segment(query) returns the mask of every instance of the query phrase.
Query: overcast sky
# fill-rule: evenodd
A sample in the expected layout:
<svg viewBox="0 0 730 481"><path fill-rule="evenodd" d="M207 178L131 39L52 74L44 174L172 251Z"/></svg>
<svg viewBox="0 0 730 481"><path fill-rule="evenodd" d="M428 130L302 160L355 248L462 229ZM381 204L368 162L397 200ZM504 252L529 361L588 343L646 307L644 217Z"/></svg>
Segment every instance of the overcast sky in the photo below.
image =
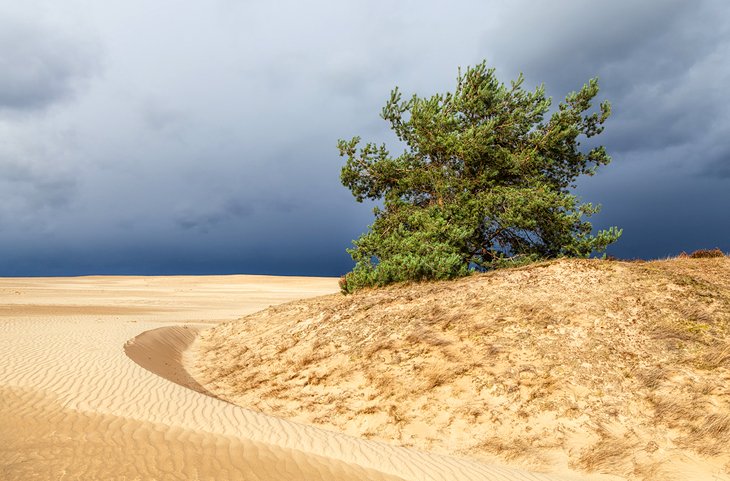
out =
<svg viewBox="0 0 730 481"><path fill-rule="evenodd" d="M583 200L603 204L603 212L592 219L595 227L618 225L625 233L609 252L621 257L662 257L700 248L730 248L730 3L725 0L707 1L453 1L449 2L319 1L256 1L26 0L0 3L0 275L247 273L341 275L352 266L345 250L372 220L371 206L358 204L340 183L337 139L361 135L365 140L390 141L388 126L378 115L393 86L425 96L454 89L457 68L487 61L505 83L523 71L530 87L543 82L556 103L596 74L600 78L601 98L611 100L614 112L601 139L614 160L594 177L580 181L578 192Z"/></svg>

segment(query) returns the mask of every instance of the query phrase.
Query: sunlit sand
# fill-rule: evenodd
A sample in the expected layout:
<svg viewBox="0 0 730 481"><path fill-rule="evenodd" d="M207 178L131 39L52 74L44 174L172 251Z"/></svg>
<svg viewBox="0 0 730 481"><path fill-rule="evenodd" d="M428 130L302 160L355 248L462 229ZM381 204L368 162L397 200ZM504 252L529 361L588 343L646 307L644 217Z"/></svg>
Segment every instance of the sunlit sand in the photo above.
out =
<svg viewBox="0 0 730 481"><path fill-rule="evenodd" d="M300 424L239 407L209 395L183 368L188 345L199 330L285 301L337 292L336 279L244 276L217 277L103 277L27 279L0 279L0 480L55 479L184 479L299 480L498 479L537 480L554 478L379 443Z"/></svg>

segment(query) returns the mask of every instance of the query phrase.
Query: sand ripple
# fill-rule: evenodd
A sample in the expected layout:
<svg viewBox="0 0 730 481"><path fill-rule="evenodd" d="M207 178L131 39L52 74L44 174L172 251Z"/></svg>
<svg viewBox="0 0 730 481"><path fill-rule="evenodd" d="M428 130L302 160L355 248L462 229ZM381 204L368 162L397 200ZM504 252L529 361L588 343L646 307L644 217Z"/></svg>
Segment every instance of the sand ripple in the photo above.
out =
<svg viewBox="0 0 730 481"><path fill-rule="evenodd" d="M252 307L337 288L334 280L312 280L310 286L300 280L269 281L273 295L258 290L248 299L237 288L236 279L195 281L206 285L196 285L190 280L109 279L25 280L23 285L13 285L14 280L0 280L1 297L6 308L0 317L0 416L0 479L177 479L316 480L547 480L556 478L483 465L362 440L266 416L205 395L179 367L183 350L203 324L193 323L170 329L169 320L204 319L221 316L221 303ZM13 317L12 307L14 291L24 295L24 313L30 304L74 303L80 307L77 316L71 308L55 317L44 312ZM111 306L109 311L84 312L83 304ZM142 366L155 367L165 378ZM127 347L137 362L124 355ZM202 301L198 293L205 292L208 301ZM114 312L114 305L128 309Z"/></svg>

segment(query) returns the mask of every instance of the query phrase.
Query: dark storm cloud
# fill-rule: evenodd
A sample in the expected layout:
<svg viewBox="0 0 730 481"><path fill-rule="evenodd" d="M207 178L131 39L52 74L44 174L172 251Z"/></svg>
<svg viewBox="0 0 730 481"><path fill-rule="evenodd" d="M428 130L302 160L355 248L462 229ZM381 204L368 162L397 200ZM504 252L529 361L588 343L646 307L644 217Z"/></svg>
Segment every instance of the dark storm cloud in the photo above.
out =
<svg viewBox="0 0 730 481"><path fill-rule="evenodd" d="M604 211L594 223L602 227L619 224L624 230L622 238L608 251L612 254L628 258L659 258L678 254L683 251L690 252L697 249L719 247L727 252L730 238L730 224L725 207L728 203L728 180L686 173L679 169L655 169L650 165L642 167L640 159L632 159L633 167L640 165L640 169L635 169L630 165L611 170L591 180L581 193L590 199L604 204Z"/></svg>
<svg viewBox="0 0 730 481"><path fill-rule="evenodd" d="M97 53L92 45L83 43L64 34L38 24L34 25L5 16L0 16L0 103L0 110L20 110L39 109L72 95L80 82L92 75L98 67Z"/></svg>
<svg viewBox="0 0 730 481"><path fill-rule="evenodd" d="M729 127L726 116L718 126L718 115L728 107L723 92L730 75L730 65L726 60L730 43L727 25L730 10L725 3L715 1L693 2L674 1L636 2L625 1L596 3L567 1L530 8L532 15L520 23L516 16L490 38L496 40L497 57L514 69L527 71L529 82L544 82L557 103L567 92L578 89L589 77L599 76L602 89L601 97L612 100L614 113L601 140L615 153L661 149L671 146L699 142L708 129Z"/></svg>
<svg viewBox="0 0 730 481"><path fill-rule="evenodd" d="M220 207L204 212L189 212L179 215L175 220L176 224L183 229L187 230L192 229L198 230L204 232L219 225L224 222L228 222L241 220L251 216L253 212L252 206L239 200L232 199L223 203Z"/></svg>
<svg viewBox="0 0 730 481"><path fill-rule="evenodd" d="M614 112L599 140L615 159L595 177L580 181L578 194L587 201L603 203L604 211L593 220L596 226L620 225L626 233L613 252L626 257L668 255L675 251L718 246L727 250L729 215L717 206L730 204L729 161L730 102L725 92L730 80L730 5L720 1L585 2L581 0L496 2L460 0L447 9L439 2L229 2L180 2L161 0L153 8L143 0L110 1L70 0L60 3L29 0L0 6L0 274L267 272L340 275L352 264L344 250L372 221L371 205L357 204L340 182L336 139L361 135L364 141L387 142L392 153L401 150L379 113L392 88L424 96L453 89L457 68L487 60L504 82L523 72L530 87L543 82L556 103L596 74L600 77L602 98L611 100Z"/></svg>
<svg viewBox="0 0 730 481"><path fill-rule="evenodd" d="M593 220L597 227L616 225L625 228L623 237L610 251L628 257L659 257L697 248L718 246L730 251L730 215L722 206L730 204L730 159L727 136L730 131L730 103L725 92L730 78L730 4L711 0L698 2L665 1L641 2L587 2L571 1L538 4L527 2L509 9L498 26L485 34L484 43L493 50L493 57L506 73L524 71L529 85L544 82L555 103L563 99L566 93L577 89L590 77L598 76L601 84L600 98L612 101L613 113L597 142L605 145L614 159L612 164L600 170L597 178L580 181L579 195L586 200L604 204L603 212Z"/></svg>
<svg viewBox="0 0 730 481"><path fill-rule="evenodd" d="M708 150L707 154L709 157L704 168L700 173L704 176L712 178L726 179L730 180L730 141L727 138L718 140L719 146Z"/></svg>
<svg viewBox="0 0 730 481"><path fill-rule="evenodd" d="M679 0L636 2L621 0L613 2L588 3L574 0L545 3L526 2L505 12L505 16L499 26L484 39L487 46L494 48L496 60L514 69L534 71L541 74L539 81L545 81L553 88L566 91L577 88L576 82L600 71L615 70L617 76L625 80L644 78L647 73L667 74L682 70L687 62L695 53L702 29L688 18L696 19L698 12L697 5ZM672 54L671 61L663 55L656 57L662 53ZM624 69L625 64L632 66L630 70Z"/></svg>
<svg viewBox="0 0 730 481"><path fill-rule="evenodd" d="M77 182L67 174L44 172L34 167L13 162L4 161L0 157L0 170L3 174L0 178L0 188L4 194L6 204L2 210L8 210L8 206L16 207L21 206L36 212L48 209L59 209L68 205L73 199L77 191Z"/></svg>

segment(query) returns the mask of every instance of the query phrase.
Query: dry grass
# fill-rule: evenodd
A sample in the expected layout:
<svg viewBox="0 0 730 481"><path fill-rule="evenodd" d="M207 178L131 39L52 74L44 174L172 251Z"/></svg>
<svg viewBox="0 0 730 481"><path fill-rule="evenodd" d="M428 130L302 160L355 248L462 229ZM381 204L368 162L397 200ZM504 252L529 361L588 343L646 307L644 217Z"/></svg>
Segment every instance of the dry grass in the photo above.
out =
<svg viewBox="0 0 730 481"><path fill-rule="evenodd" d="M694 251L688 255L684 251L678 256L681 258L692 258L696 259L701 258L713 258L724 257L725 253L718 248L714 249L702 249Z"/></svg>
<svg viewBox="0 0 730 481"><path fill-rule="evenodd" d="M615 433L602 426L597 426L595 432L599 438L596 442L583 449L575 463L584 470L590 472L599 472L616 474L624 476L628 476L635 471L633 456L639 442L632 433Z"/></svg>
<svg viewBox="0 0 730 481"><path fill-rule="evenodd" d="M670 480L669 466L705 466L718 479L730 479L730 329L730 259L711 251L655 262L568 260L543 263L445 282L406 285L367 291L350 296L335 295L279 306L215 328L201 338L196 369L205 388L235 403L364 437L492 462L498 460L537 470L605 473L638 480Z"/></svg>

